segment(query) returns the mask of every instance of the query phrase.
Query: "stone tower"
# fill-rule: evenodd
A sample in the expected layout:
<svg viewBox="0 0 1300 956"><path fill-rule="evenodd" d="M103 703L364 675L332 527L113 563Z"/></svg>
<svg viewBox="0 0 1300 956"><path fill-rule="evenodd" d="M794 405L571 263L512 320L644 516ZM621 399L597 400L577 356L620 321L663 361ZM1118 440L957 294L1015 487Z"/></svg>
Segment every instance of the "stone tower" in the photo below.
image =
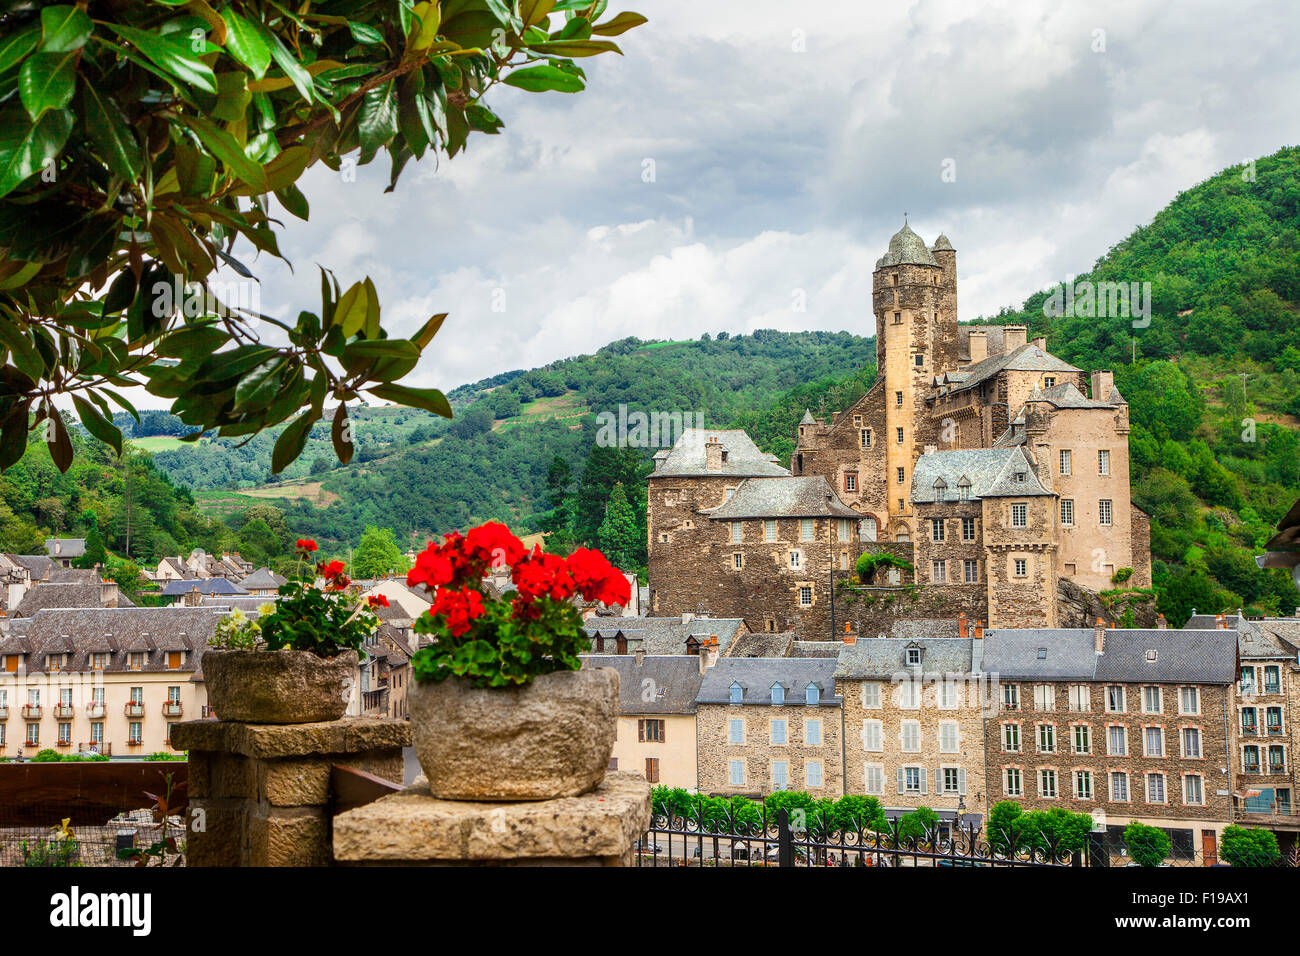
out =
<svg viewBox="0 0 1300 956"><path fill-rule="evenodd" d="M928 446L939 443L924 402L934 375L958 366L956 253L948 239L941 235L930 248L907 224L891 238L886 255L877 261L873 277L873 310L876 320L878 374L883 384L885 433L879 437L886 447L886 499L891 535L910 534L912 465Z"/></svg>

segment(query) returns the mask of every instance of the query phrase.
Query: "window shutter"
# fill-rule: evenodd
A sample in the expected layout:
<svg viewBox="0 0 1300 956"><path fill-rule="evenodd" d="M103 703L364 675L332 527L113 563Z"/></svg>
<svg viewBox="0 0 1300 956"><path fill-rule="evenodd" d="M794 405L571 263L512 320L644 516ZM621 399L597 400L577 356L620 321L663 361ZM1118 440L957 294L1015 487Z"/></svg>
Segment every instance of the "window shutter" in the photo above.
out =
<svg viewBox="0 0 1300 956"><path fill-rule="evenodd" d="M905 791L905 769L901 767L897 771L897 792L902 795Z"/></svg>
<svg viewBox="0 0 1300 956"><path fill-rule="evenodd" d="M958 787L959 795L963 796L966 795L966 772L964 768L958 768Z"/></svg>
<svg viewBox="0 0 1300 956"><path fill-rule="evenodd" d="M928 782L927 780L928 772L926 768L923 767L919 768L921 791L923 795L928 794Z"/></svg>
<svg viewBox="0 0 1300 956"><path fill-rule="evenodd" d="M666 743L666 719L664 719L659 721L658 732L658 740L662 743Z"/></svg>
<svg viewBox="0 0 1300 956"><path fill-rule="evenodd" d="M645 742L645 719L638 719L638 742Z"/></svg>

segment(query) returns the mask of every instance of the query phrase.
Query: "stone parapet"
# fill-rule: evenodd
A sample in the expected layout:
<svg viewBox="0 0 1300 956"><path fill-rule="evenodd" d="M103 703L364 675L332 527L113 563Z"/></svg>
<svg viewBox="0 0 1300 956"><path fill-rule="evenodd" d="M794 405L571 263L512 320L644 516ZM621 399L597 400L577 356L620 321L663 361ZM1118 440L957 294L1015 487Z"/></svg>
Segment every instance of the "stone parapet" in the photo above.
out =
<svg viewBox="0 0 1300 956"><path fill-rule="evenodd" d="M636 774L613 772L591 794L541 801L501 803L438 800L432 796L422 778L408 789L336 816L333 823L333 853L336 863L348 865L556 865L622 866L634 864L634 844L649 826L651 810L650 784Z"/></svg>

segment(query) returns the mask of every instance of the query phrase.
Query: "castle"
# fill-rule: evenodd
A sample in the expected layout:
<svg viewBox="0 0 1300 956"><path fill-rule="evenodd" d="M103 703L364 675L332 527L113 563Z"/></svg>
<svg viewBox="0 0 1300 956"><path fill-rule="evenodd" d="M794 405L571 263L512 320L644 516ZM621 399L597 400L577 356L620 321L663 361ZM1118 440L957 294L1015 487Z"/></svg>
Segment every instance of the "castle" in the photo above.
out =
<svg viewBox="0 0 1300 956"><path fill-rule="evenodd" d="M805 639L824 639L833 632L888 633L892 622L912 618L967 618L996 627L1056 627L1064 624L1059 595L1068 582L1088 592L1150 585L1149 518L1130 502L1127 405L1108 371L1085 372L1048 353L1044 339L1028 340L1025 326L958 326L956 250L943 234L930 247L904 223L873 273L878 379L852 407L825 420L805 412L788 469L757 448L744 432L687 429L671 450L656 453L648 500L650 614L705 614L744 618L751 630L795 630ZM853 568L862 552L878 553L884 580L853 581Z"/></svg>

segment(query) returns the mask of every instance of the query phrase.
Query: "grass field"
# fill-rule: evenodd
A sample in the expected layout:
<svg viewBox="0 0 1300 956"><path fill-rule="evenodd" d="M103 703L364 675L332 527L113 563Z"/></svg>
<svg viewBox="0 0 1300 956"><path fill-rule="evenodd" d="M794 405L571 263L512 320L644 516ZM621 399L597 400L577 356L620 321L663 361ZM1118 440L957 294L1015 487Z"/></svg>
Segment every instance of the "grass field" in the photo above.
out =
<svg viewBox="0 0 1300 956"><path fill-rule="evenodd" d="M179 448L187 444L177 437L169 436L147 436L138 438L134 437L127 439L129 443L141 449L152 453Z"/></svg>

